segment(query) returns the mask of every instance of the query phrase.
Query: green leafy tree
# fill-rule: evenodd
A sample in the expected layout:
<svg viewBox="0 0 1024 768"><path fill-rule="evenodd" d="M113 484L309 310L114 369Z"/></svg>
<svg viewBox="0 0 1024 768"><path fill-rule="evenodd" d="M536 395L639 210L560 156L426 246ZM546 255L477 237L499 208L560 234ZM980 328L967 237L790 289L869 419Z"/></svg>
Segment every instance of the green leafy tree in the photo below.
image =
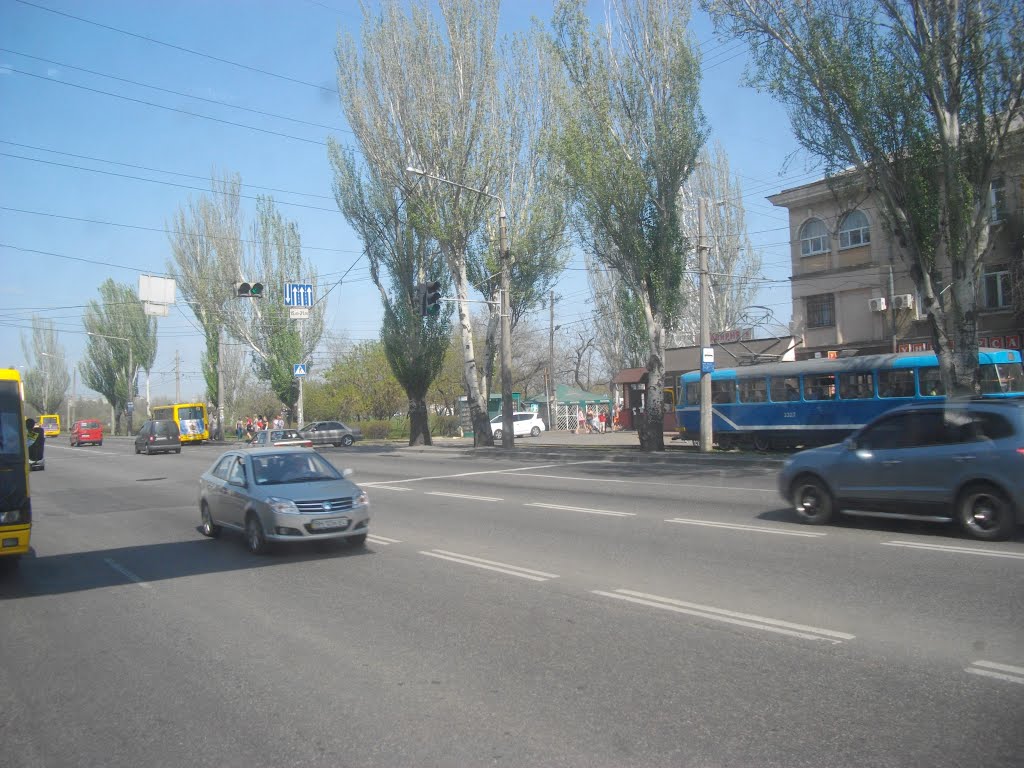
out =
<svg viewBox="0 0 1024 768"><path fill-rule="evenodd" d="M21 344L29 367L24 379L25 400L42 414L56 414L64 402L70 381L64 349L58 342L53 321L44 319L34 315L32 319L31 344L22 336Z"/></svg>
<svg viewBox="0 0 1024 768"><path fill-rule="evenodd" d="M83 313L83 323L89 335L85 355L79 366L85 385L104 396L112 407L115 415L114 432L120 432L121 417L126 411L127 403L137 395L136 376L139 369L151 370L157 348L156 319L146 315L141 302L130 285L117 283L110 278L99 286L100 301L91 300Z"/></svg>
<svg viewBox="0 0 1024 768"><path fill-rule="evenodd" d="M296 223L283 219L272 198L260 196L257 201L256 220L252 227L251 248L226 251L220 254L222 273L228 282L261 282L265 287L264 298L232 301L226 305L223 316L230 335L250 348L254 374L267 383L283 404L293 413L298 396L298 383L293 374L293 365L308 360L323 334L325 303L321 300L312 308L307 320L291 320L280 289L286 282L303 282L318 286L316 269L302 256L300 235Z"/></svg>
<svg viewBox="0 0 1024 768"><path fill-rule="evenodd" d="M797 140L812 156L821 160L834 185L872 193L909 267L930 324L943 382L949 393L973 393L979 390L976 330L978 283L992 233L990 189L998 161L1013 145L1020 146L1024 102L1024 5L1004 0L775 0L753 3L744 0L702 0L719 31L747 40L755 58L750 80L786 105Z"/></svg>
<svg viewBox="0 0 1024 768"><path fill-rule="evenodd" d="M558 0L554 22L554 43L568 74L572 95L564 107L567 124L552 147L564 166L578 221L577 228L588 250L614 271L641 305L646 325L648 386L645 418L637 425L641 450L665 450L662 417L665 336L676 320L681 299L680 282L689 244L679 229L678 190L692 170L707 133L699 100L700 67L697 51L686 28L688 8L672 0L608 0L608 16L600 34L591 33L583 0Z"/></svg>

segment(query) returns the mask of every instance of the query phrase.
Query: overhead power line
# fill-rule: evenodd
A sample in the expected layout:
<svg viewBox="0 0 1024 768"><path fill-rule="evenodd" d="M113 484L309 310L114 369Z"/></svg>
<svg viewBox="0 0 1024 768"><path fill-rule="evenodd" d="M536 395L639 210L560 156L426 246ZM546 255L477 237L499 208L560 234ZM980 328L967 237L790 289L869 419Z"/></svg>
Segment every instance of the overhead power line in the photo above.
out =
<svg viewBox="0 0 1024 768"><path fill-rule="evenodd" d="M230 103L220 100L195 95L145 83L57 61L36 56L11 49L0 47L0 52L4 52L68 69L85 73L148 89L218 105L228 108L288 121L328 130L350 133L353 131L343 128L309 121Z"/></svg>
<svg viewBox="0 0 1024 768"><path fill-rule="evenodd" d="M310 82L238 62L193 49L171 43L151 37L97 22L86 18L54 9L25 0L14 0L22 5L74 20L97 27L175 50L233 66L282 80L314 88L320 91L337 94L337 90Z"/></svg>

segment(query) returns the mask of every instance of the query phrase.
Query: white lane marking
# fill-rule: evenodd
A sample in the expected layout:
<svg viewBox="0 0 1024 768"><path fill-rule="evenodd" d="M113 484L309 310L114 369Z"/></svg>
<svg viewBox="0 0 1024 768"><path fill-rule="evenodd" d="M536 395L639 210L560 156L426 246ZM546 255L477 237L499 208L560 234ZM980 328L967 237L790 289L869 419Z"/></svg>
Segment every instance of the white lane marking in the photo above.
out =
<svg viewBox="0 0 1024 768"><path fill-rule="evenodd" d="M813 532L795 531L774 529L764 526L757 526L741 524L706 521L680 518L665 519L665 522L702 526L763 533L795 536L802 537L820 537L828 535L823 532Z"/></svg>
<svg viewBox="0 0 1024 768"><path fill-rule="evenodd" d="M452 474L432 476L427 476L385 481L390 484L395 484L417 482L429 480L449 479L492 474L499 474L528 471L526 470L586 464L609 463L607 460L583 460L585 461L566 462L555 464L530 466L497 470L491 470L468 472Z"/></svg>
<svg viewBox="0 0 1024 768"><path fill-rule="evenodd" d="M387 545L392 544L401 543L401 541L378 535L374 534L368 534L367 539L375 543L383 545Z"/></svg>
<svg viewBox="0 0 1024 768"><path fill-rule="evenodd" d="M676 488L691 488L736 491L754 491L776 495L779 491L775 488L759 488L732 486L682 483L652 482L637 480L610 478L586 478L574 476L562 476L533 473L524 473L518 476L533 477L584 482L588 483L597 482L627 484L636 484L646 486L662 486Z"/></svg>
<svg viewBox="0 0 1024 768"><path fill-rule="evenodd" d="M484 501L493 501L491 502L503 501L503 498L482 496L445 492L425 492L425 495L440 496L473 500Z"/></svg>
<svg viewBox="0 0 1024 768"><path fill-rule="evenodd" d="M1020 684L1024 684L1024 668L1011 665L992 662L984 660L977 660L964 670L972 674L1003 680Z"/></svg>
<svg viewBox="0 0 1024 768"><path fill-rule="evenodd" d="M524 503L524 506L560 510L573 511L606 516L624 517L635 516L636 513L623 512L619 511L601 510L596 509L562 505L543 503Z"/></svg>
<svg viewBox="0 0 1024 768"><path fill-rule="evenodd" d="M496 561L488 560L458 553L436 549L432 551L420 551L420 554L511 575L535 581L544 581L559 577L555 574L539 571Z"/></svg>
<svg viewBox="0 0 1024 768"><path fill-rule="evenodd" d="M594 590L595 594L680 613L771 632L813 640L823 640L835 644L854 639L855 635L799 624L692 603L630 590L618 589L614 593Z"/></svg>
<svg viewBox="0 0 1024 768"><path fill-rule="evenodd" d="M370 483L360 483L361 486L365 488L381 489L404 492L405 491L410 491L411 489L403 487L399 487L382 484Z"/></svg>
<svg viewBox="0 0 1024 768"><path fill-rule="evenodd" d="M128 570L112 559L108 558L104 558L104 562L109 566L130 580L134 582L139 586L147 589L151 589L151 585L140 577Z"/></svg>
<svg viewBox="0 0 1024 768"><path fill-rule="evenodd" d="M75 448L69 446L53 445L46 445L44 450L59 450L71 452L81 455L112 456L123 456L128 454L103 450L94 446L82 446Z"/></svg>
<svg viewBox="0 0 1024 768"><path fill-rule="evenodd" d="M1024 560L1024 553L982 549L950 545L930 544L921 542L896 540L881 543L885 546L890 546L950 553L966 554Z"/></svg>

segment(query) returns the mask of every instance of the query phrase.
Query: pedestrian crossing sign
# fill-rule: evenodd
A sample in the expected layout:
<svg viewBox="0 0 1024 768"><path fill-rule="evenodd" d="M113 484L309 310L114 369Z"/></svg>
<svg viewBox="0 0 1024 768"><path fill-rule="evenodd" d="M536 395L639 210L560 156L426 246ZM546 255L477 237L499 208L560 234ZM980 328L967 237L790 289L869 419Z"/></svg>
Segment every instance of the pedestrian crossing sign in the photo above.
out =
<svg viewBox="0 0 1024 768"><path fill-rule="evenodd" d="M303 377L307 375L306 366L305 364L293 364L293 377Z"/></svg>

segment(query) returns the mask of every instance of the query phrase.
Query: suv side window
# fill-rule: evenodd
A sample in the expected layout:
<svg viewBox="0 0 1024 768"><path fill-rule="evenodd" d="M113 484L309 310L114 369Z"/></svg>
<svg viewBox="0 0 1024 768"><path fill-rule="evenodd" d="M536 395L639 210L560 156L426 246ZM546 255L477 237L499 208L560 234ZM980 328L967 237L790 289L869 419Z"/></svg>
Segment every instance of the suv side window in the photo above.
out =
<svg viewBox="0 0 1024 768"><path fill-rule="evenodd" d="M1014 436L1014 430L1012 424L1001 414L983 411L972 411L965 414L961 413L954 426L958 442L978 442L1003 439Z"/></svg>
<svg viewBox="0 0 1024 768"><path fill-rule="evenodd" d="M857 440L858 448L873 450L902 449L944 444L951 442L951 436L946 428L942 411L923 410L895 414L879 422L862 433Z"/></svg>

